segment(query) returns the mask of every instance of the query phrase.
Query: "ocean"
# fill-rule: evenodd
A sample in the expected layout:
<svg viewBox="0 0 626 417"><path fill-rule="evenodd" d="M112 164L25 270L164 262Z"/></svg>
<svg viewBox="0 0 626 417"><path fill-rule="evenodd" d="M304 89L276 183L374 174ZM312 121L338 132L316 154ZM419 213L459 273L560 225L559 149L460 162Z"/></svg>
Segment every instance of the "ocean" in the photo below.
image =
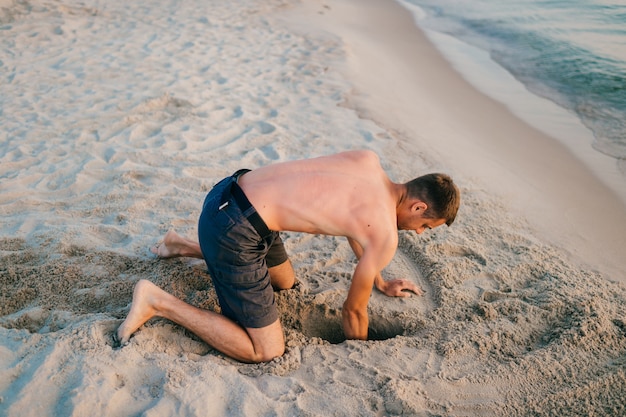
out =
<svg viewBox="0 0 626 417"><path fill-rule="evenodd" d="M399 2L413 12L417 24L442 51L456 69L479 89L507 105L522 118L566 143L573 136L587 136L590 152L598 151L616 159L622 171L626 175L626 0L402 0ZM519 98L524 94L540 97L547 105ZM522 92L515 84L522 86Z"/></svg>

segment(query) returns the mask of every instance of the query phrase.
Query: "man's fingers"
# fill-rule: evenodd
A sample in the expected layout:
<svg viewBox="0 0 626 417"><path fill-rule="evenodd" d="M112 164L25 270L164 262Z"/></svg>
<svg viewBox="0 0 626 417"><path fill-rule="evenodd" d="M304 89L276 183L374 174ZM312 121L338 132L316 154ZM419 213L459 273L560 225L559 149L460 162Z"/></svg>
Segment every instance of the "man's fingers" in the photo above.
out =
<svg viewBox="0 0 626 417"><path fill-rule="evenodd" d="M408 280L404 279L397 279L388 282L389 286L386 292L387 296L404 297L410 297L412 292L419 296L423 295L424 291L418 286L412 282Z"/></svg>
<svg viewBox="0 0 626 417"><path fill-rule="evenodd" d="M400 293L398 296L408 297L412 295L410 294L413 293L419 296L423 295L423 293L422 291L418 289L408 288L404 288Z"/></svg>
<svg viewBox="0 0 626 417"><path fill-rule="evenodd" d="M405 281L405 285L404 289L412 292L419 296L423 295L423 290L415 284L409 281Z"/></svg>
<svg viewBox="0 0 626 417"><path fill-rule="evenodd" d="M424 292L420 287L416 286L415 285L413 290L412 290L416 295L421 296L425 293Z"/></svg>

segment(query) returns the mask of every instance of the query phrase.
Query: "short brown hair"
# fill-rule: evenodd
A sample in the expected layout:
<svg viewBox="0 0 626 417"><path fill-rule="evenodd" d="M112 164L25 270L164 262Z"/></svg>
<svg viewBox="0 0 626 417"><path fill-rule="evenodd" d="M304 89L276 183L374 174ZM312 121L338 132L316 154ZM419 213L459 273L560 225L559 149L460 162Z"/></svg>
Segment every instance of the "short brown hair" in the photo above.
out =
<svg viewBox="0 0 626 417"><path fill-rule="evenodd" d="M454 221L460 204L460 192L449 175L438 173L434 173L421 176L412 180L406 184L408 197L418 199L424 202L428 207L423 216L427 218L439 218L444 219L449 227Z"/></svg>

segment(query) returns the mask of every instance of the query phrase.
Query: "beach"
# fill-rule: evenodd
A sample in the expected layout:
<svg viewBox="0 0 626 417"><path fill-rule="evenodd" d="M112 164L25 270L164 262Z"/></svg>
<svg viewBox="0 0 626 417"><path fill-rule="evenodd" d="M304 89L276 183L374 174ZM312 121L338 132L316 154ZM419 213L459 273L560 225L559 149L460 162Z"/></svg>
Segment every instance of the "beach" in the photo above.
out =
<svg viewBox="0 0 626 417"><path fill-rule="evenodd" d="M558 141L526 123L464 80L416 27L411 13L392 0L265 0L128 3L96 0L51 2L0 0L0 356L0 416L151 416L275 415L284 416L431 416L622 415L626 410L626 198ZM123 349L114 349L111 336L129 311L134 283L146 278L191 304L213 310L220 308L204 262L190 259L158 260L147 250L171 228L195 240L202 200L216 182L237 170L353 149L374 150L391 179L400 183L429 172L450 173L461 189L462 205L455 224L419 235L401 231L399 249L382 277L411 279L426 291L422 297L391 299L374 290L369 305L371 341L344 341L340 325L341 309L356 261L345 238L288 233L282 235L300 285L276 294L287 345L286 355L264 364L241 364L212 349L188 331L168 321L155 319L143 326Z"/></svg>

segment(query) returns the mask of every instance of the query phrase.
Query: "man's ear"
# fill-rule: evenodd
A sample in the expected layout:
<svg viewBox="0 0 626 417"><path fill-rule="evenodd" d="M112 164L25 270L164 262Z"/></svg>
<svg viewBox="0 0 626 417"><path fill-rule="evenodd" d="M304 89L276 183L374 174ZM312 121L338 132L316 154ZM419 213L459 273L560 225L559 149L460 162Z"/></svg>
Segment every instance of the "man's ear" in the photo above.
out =
<svg viewBox="0 0 626 417"><path fill-rule="evenodd" d="M416 201L416 202L412 204L411 209L412 212L417 213L419 212L424 213L428 207L425 202L420 201Z"/></svg>

